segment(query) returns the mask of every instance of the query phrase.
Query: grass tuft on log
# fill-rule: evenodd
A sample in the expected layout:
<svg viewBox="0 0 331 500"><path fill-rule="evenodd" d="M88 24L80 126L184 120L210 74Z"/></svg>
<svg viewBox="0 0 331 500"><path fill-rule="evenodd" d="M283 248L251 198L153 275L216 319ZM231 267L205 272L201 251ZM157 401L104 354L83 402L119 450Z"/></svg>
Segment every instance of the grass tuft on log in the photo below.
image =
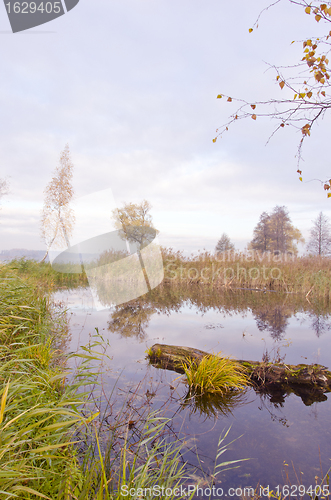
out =
<svg viewBox="0 0 331 500"><path fill-rule="evenodd" d="M203 358L199 364L196 360L188 359L182 364L191 393L202 394L210 393L217 394L224 394L230 390L243 390L249 383L249 378L244 367L241 366L232 359L224 357L220 357L221 353L215 355L210 355Z"/></svg>

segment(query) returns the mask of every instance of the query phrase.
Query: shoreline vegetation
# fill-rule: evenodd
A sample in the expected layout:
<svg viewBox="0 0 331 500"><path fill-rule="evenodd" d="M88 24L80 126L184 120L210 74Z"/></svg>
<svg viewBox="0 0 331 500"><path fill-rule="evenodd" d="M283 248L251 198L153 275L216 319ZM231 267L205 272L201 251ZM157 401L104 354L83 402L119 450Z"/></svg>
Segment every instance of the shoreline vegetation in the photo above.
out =
<svg viewBox="0 0 331 500"><path fill-rule="evenodd" d="M331 296L331 259L323 256L306 256L298 257L292 254L273 254L269 252L261 253L256 251L238 252L231 251L215 254L205 251L197 255L185 256L182 252L162 248L162 254L164 265L164 282L172 284L183 282L192 285L207 285L217 289L225 288L232 289L248 289L269 292L280 292L301 294L307 297L324 297L329 303Z"/></svg>
<svg viewBox="0 0 331 500"><path fill-rule="evenodd" d="M308 298L324 298L328 303L331 298L331 258L324 256L297 256L291 253L283 253L260 252L253 250L242 252L229 251L217 254L206 251L186 256L183 252L161 247L164 272L163 284L175 286L182 285L204 285L215 289L248 290L264 292L281 292L289 294L301 294ZM10 262L11 267L16 267L20 276L24 277L33 275L45 281L54 288L88 286L88 280L86 274L81 272L73 273L58 272L48 263L39 263L33 260L22 259L15 259ZM104 252L91 267L96 267L114 263L129 255L119 252ZM135 276L128 276L125 272L125 264L121 268L123 272L124 279L134 282ZM122 282L121 276L108 278L115 282ZM67 263L68 270L73 269L78 265Z"/></svg>
<svg viewBox="0 0 331 500"><path fill-rule="evenodd" d="M95 406L88 402L89 389L98 382L98 370L95 366L101 359L102 343L96 339L91 345L83 347L81 352L69 356L64 353L64 347L68 334L68 324L63 309L52 302L51 294L54 288L65 285L81 286L83 280L77 275L64 281L56 278L48 265L25 261L0 264L0 448L0 497L4 499L93 500L135 498L125 493L131 489L152 488L156 485L173 490L185 481L186 473L182 459L181 444L167 441L165 429L169 421L156 413L142 412L140 423L131 430L128 410L116 416L116 422L108 428L108 441L102 441L103 417ZM76 357L81 363L74 374L68 370L67 364L70 357ZM113 444L120 441L116 448Z"/></svg>

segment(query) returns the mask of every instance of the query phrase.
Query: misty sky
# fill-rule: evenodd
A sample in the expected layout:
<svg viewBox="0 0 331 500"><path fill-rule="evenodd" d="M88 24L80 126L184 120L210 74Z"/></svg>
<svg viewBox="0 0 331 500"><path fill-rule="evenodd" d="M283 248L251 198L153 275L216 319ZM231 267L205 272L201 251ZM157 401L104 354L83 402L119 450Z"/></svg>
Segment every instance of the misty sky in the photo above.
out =
<svg viewBox="0 0 331 500"><path fill-rule="evenodd" d="M266 2L240 0L234 3L221 0L80 0L79 4L67 14L49 23L21 33L12 34L4 5L0 6L1 79L0 83L1 117L0 126L1 178L8 177L11 192L2 201L0 216L0 250L13 248L44 249L40 235L40 219L44 188L51 179L61 151L68 142L75 167L73 184L77 198L110 187L117 205L147 199L153 206L152 213L161 244L188 251L213 250L222 233L226 231L238 249L244 249L262 212L271 210L276 205L287 205L293 223L307 239L312 220L322 211L331 218L331 204L316 179L330 178L328 147L331 119L325 116L304 146L303 183L298 181L295 155L301 132L283 128L265 145L275 125L269 118L238 122L214 145L215 131L235 109L231 104L215 98L222 93L252 101L285 96L287 91L280 89L266 63L281 65L296 63L302 56L302 44L290 42L321 33L322 28L299 7L285 0L265 13L253 34L248 32Z"/></svg>

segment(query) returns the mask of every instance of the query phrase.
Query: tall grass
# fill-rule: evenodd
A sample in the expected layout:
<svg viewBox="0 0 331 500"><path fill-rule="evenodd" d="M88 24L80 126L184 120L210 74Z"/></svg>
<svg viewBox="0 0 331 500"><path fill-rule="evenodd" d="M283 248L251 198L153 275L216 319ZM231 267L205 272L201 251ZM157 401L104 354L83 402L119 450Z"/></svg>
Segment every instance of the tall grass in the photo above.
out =
<svg viewBox="0 0 331 500"><path fill-rule="evenodd" d="M311 256L298 257L286 254L274 255L270 253L262 254L258 252L228 252L216 255L206 251L195 255L186 256L181 252L163 248L162 253L164 262L165 280L170 283L186 282L192 284L201 284L210 285L217 288L246 289L259 289L263 291L281 291L289 293L301 293L310 297L325 297L329 302L331 295L331 259L327 257Z"/></svg>
<svg viewBox="0 0 331 500"><path fill-rule="evenodd" d="M39 287L54 289L64 287L66 288L71 287L71 288L84 286L88 286L88 281L85 273L66 273L58 272L54 269L52 267L50 263L42 262L43 263L28 259L22 258L20 259L14 259L5 265L7 272L11 269L12 271L23 279L33 279L36 285Z"/></svg>
<svg viewBox="0 0 331 500"><path fill-rule="evenodd" d="M13 267L1 266L0 271L0 394L1 401L0 412L0 484L1 498L53 498L54 492L58 492L60 499L64 479L68 473L79 482L82 475L73 443L75 440L73 434L79 425L86 425L87 420L83 418L78 409L84 402L84 398L78 395L76 388L65 384L66 373L62 358L57 351L57 346L60 341L58 335L63 329L54 323L48 296L44 296L36 284L36 279L22 279Z"/></svg>
<svg viewBox="0 0 331 500"><path fill-rule="evenodd" d="M218 352L218 355L212 355L204 356L198 364L196 360L189 359L182 363L183 368L189 388L192 393L206 394L209 393L222 395L228 391L233 390L243 390L248 384L248 378L244 368L233 360L226 357L220 357Z"/></svg>

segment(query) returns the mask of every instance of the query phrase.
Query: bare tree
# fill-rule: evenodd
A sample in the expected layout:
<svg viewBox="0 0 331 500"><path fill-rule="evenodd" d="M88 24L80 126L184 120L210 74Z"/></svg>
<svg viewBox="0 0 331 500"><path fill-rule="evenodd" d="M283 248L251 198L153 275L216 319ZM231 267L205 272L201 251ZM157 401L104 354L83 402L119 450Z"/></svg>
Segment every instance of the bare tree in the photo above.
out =
<svg viewBox="0 0 331 500"><path fill-rule="evenodd" d="M230 95L220 94L216 98L237 103L236 109L229 117L228 121L216 130L217 136L213 139L213 143L226 132L232 124L242 119L250 118L252 124L257 119L267 117L273 119L276 125L272 134L286 127L293 127L300 131L301 135L298 146L298 155L297 172L299 176L299 180L302 181L302 174L300 163L302 156L302 147L304 142L311 134L312 129L331 108L331 67L329 63L331 16L331 0L320 4L303 0L287 0L291 3L301 7L304 16L308 15L319 24L320 32L319 36L306 38L301 42L303 46L302 60L294 61L292 65L275 67L273 63L269 65L281 90L287 94L284 98L278 97L277 93L268 100L264 101L257 100L250 102L242 98L238 99ZM257 28L262 13L282 1L276 0L262 10L249 32L253 32ZM327 197L331 197L331 179L323 180L319 179L327 193Z"/></svg>
<svg viewBox="0 0 331 500"><path fill-rule="evenodd" d="M307 246L307 250L311 253L322 256L329 255L331 254L331 225L329 219L321 211L317 218L313 221L313 226L310 232L310 239Z"/></svg>
<svg viewBox="0 0 331 500"><path fill-rule="evenodd" d="M56 167L53 178L47 186L44 192L45 196L41 222L41 229L42 237L46 244L47 248L45 255L42 260L42 263L47 257L50 249L54 244L54 247L65 244L69 247L70 245L69 237L71 236L75 219L73 212L70 205L74 192L71 182L73 174L73 166L70 155L68 143L60 155L59 165Z"/></svg>
<svg viewBox="0 0 331 500"><path fill-rule="evenodd" d="M228 251L232 251L235 249L234 245L231 241L229 237L226 233L223 233L217 244L215 249L216 253L223 253Z"/></svg>

